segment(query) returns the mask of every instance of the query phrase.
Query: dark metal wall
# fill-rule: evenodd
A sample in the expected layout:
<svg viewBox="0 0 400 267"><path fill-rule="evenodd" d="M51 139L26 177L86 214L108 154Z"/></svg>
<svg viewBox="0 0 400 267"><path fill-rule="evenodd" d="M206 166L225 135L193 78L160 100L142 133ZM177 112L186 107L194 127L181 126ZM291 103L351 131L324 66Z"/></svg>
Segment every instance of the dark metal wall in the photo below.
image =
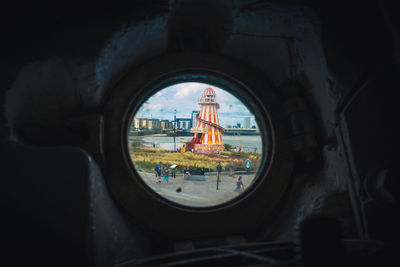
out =
<svg viewBox="0 0 400 267"><path fill-rule="evenodd" d="M19 148L6 147L6 143L16 143L20 146L51 147L55 149L66 146L83 149L82 153L94 159L100 167L98 178L102 180L106 174L105 166L102 116L119 81L151 60L179 52L198 52L242 62L264 75L282 107L287 148L294 156L294 167L289 186L272 219L262 227L243 235L249 239L261 236L268 240L292 239L294 226L298 220L311 214L323 214L340 219L345 237L382 238L396 232L396 225L385 223L396 210L398 185L393 178L364 178L369 176L379 177L371 168L388 171L392 177L399 176L394 168L396 155L396 99L393 93L397 85L400 59L398 23L392 3L388 1L363 5L341 4L334 0L322 3L311 1L135 1L127 5L68 6L31 4L26 6L8 6L4 8L1 24L2 43L0 69L0 140L3 158L18 154ZM117 231L127 234L134 255L138 257L172 249L173 245L180 237L165 239L145 226L135 223L135 219L121 211L115 211L113 218L120 221ZM5 191L3 195L8 210L19 202L30 202L30 197L18 196L18 201L11 197L26 180L34 179L50 192L61 190L41 177L47 167L45 162L20 176L13 169L2 166L0 175ZM8 220L24 220L33 227L37 224L21 213L4 214ZM79 204L80 208L91 203L89 196L99 192L81 185L87 199ZM388 206L379 217L386 218L373 224L379 205ZM113 255L111 261L117 261L118 255L113 249L103 247L99 249ZM77 169L72 169L69 177L75 181L83 174ZM100 197L112 202L115 196ZM19 162L16 168L25 168L24 162ZM120 225L126 223L132 225L133 230ZM16 176L21 179L15 188ZM107 215L103 214L99 219L106 220ZM20 233L20 228L14 228L15 233ZM95 225L87 220L88 227ZM370 203L362 198L369 197Z"/></svg>

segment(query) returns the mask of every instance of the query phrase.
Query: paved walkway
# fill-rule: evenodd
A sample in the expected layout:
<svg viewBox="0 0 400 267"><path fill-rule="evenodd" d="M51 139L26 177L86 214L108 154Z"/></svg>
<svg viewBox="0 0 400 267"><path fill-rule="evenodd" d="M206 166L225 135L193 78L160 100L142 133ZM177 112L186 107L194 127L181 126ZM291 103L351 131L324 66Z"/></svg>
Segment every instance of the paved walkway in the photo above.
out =
<svg viewBox="0 0 400 267"><path fill-rule="evenodd" d="M175 178L169 177L169 183L164 182L160 184L157 184L155 178L155 174L151 173L139 172L142 178L146 183L149 186L156 192L167 199L180 204L188 206L201 207L217 205L227 201L239 195L239 193L235 192L236 184L239 175L230 176L226 174L221 174L218 189L216 191L217 181L217 175L206 175L206 181L198 181L184 180L182 176L176 176ZM246 190L255 177L255 174L241 174L243 183Z"/></svg>

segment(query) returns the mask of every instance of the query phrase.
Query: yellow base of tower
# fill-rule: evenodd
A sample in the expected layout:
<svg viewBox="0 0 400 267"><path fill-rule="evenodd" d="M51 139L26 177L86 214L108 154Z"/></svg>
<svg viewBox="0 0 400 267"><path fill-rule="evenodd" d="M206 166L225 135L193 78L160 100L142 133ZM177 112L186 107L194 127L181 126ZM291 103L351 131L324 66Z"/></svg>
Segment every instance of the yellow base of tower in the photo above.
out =
<svg viewBox="0 0 400 267"><path fill-rule="evenodd" d="M213 144L215 145L209 144L195 144L194 147L194 151L195 153L212 154L217 154L225 149L223 145L219 145Z"/></svg>

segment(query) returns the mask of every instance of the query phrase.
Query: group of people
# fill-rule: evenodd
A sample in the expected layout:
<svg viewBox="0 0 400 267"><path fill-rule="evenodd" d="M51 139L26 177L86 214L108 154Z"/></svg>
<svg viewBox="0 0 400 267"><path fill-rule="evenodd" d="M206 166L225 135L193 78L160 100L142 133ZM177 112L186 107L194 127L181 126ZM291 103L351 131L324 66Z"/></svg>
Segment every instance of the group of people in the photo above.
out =
<svg viewBox="0 0 400 267"><path fill-rule="evenodd" d="M168 183L169 179L169 171L168 166L164 166L164 168L162 168L162 162L160 162L155 166L155 171L156 183L160 183L164 182ZM239 193L243 191L244 191L244 185L242 180L242 176L239 176L237 181L236 183L236 187L234 191ZM186 166L184 170L184 175L187 176L191 176L190 170L189 166ZM217 167L218 180L223 167L221 165L219 161ZM251 162L249 158L246 161L246 167L249 172ZM162 176L162 181L161 179Z"/></svg>
<svg viewBox="0 0 400 267"><path fill-rule="evenodd" d="M162 167L162 162L159 162L156 166L154 170L155 172L156 183L159 183L157 184L164 182L168 183L169 181L169 170L168 166L166 166ZM189 167L190 166L186 166L184 170L184 175L188 176L192 176L191 175ZM172 175L175 179L175 173L173 168Z"/></svg>
<svg viewBox="0 0 400 267"><path fill-rule="evenodd" d="M164 182L168 183L169 179L169 171L168 166L164 166L164 169L162 169L162 163L160 162L156 165L155 169L156 175L156 183L159 183ZM162 182L161 179L161 174L162 176Z"/></svg>

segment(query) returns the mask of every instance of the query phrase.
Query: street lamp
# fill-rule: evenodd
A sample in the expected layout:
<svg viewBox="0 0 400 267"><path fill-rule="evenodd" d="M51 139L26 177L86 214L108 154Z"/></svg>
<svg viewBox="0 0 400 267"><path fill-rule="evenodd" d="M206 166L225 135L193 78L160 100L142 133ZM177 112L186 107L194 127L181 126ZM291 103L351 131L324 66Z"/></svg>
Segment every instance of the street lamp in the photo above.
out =
<svg viewBox="0 0 400 267"><path fill-rule="evenodd" d="M174 150L176 153L176 140L175 142L176 134L176 108L174 111Z"/></svg>
<svg viewBox="0 0 400 267"><path fill-rule="evenodd" d="M220 174L222 170L222 166L221 166L220 162L218 162L217 169L217 185L216 190L218 190L219 186Z"/></svg>

